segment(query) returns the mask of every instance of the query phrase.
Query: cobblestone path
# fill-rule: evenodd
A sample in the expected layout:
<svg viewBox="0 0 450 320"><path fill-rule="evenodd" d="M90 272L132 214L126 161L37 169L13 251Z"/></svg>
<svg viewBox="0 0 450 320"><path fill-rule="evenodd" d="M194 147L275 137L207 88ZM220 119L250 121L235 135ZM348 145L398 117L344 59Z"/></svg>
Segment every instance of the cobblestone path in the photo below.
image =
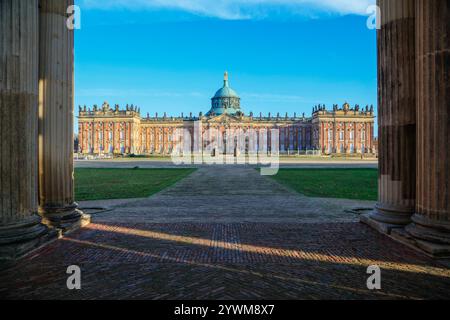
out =
<svg viewBox="0 0 450 320"><path fill-rule="evenodd" d="M20 261L16 267L0 274L0 297L11 299L247 299L422 299L450 298L450 270L420 253L403 246L359 223L357 217L343 210L355 206L371 206L373 203L344 200L314 199L301 196L260 175L255 169L242 167L203 167L176 185L148 199L86 203L82 205L110 205L114 210L93 216L92 224L55 242ZM367 267L376 264L382 268L382 290L372 292L366 288ZM70 291L66 286L68 265L79 265L82 271L82 290Z"/></svg>

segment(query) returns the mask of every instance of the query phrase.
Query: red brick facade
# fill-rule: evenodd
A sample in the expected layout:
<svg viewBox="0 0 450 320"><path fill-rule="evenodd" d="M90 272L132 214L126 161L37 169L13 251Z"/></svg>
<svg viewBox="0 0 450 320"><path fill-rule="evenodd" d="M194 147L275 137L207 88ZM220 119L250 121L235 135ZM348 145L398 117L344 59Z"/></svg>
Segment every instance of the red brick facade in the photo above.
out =
<svg viewBox="0 0 450 320"><path fill-rule="evenodd" d="M237 115L204 116L201 114L197 117L168 117L167 115L141 118L139 108L132 106L121 111L117 105L113 110L106 102L100 109L96 105L92 109L80 108L79 119L79 152L83 154L170 154L174 146L173 135L176 129L187 129L193 137L195 121L201 121L203 130L203 138L209 128L214 128L223 133L228 129L242 129L244 133L249 129L253 129L257 132L264 130L269 131L269 136L258 144L267 144L268 150L271 150L271 143L270 130L279 129L279 142L280 154L303 154L307 153L324 154L344 154L376 153L373 142L374 132L374 118L373 107L362 109L357 106L351 108L347 103L341 108L334 106L332 111L327 111L324 106L315 107L311 118L292 116L271 116L267 117L241 114Z"/></svg>

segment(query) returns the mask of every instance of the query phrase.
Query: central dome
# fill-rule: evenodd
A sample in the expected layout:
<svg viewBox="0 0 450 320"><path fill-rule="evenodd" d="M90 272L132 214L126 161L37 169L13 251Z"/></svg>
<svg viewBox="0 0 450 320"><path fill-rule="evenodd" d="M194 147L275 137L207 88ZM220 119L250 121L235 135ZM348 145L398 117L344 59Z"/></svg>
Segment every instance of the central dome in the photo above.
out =
<svg viewBox="0 0 450 320"><path fill-rule="evenodd" d="M212 99L212 105L211 109L207 114L207 116L216 116L226 114L234 115L240 112L240 98L236 92L229 86L228 75L225 71L224 78L224 84L222 88L217 91L215 95Z"/></svg>
<svg viewBox="0 0 450 320"><path fill-rule="evenodd" d="M224 86L224 87L218 90L215 95L214 98L226 98L228 97L239 98L238 94L231 88L229 87L228 82L227 80Z"/></svg>

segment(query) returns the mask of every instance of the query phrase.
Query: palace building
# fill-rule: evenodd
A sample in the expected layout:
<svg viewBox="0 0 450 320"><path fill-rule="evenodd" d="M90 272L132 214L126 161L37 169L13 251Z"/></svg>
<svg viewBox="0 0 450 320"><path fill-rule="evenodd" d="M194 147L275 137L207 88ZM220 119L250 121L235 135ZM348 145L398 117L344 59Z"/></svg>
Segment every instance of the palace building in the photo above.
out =
<svg viewBox="0 0 450 320"><path fill-rule="evenodd" d="M225 73L223 87L217 91L212 99L211 108L205 115L201 111L196 117L192 114L175 117L166 114L142 117L139 108L133 105L121 109L117 104L113 109L106 101L100 108L96 105L90 108L80 106L78 119L79 125L78 152L82 154L164 155L172 152L175 142L173 138L174 132L178 129L188 130L193 136L195 124L201 122L202 136L212 127L222 133L238 129L244 132L251 129L257 132L264 130L270 133L274 128L279 130L279 150L281 154L372 154L376 153L374 141L374 110L373 106L362 108L358 105L351 107L347 102L341 107L334 105L331 111L323 105L314 106L311 117L284 114L266 115L250 113L246 114L241 107L241 100L238 94L230 87L227 73ZM271 138L257 142L267 144L267 150L271 151Z"/></svg>

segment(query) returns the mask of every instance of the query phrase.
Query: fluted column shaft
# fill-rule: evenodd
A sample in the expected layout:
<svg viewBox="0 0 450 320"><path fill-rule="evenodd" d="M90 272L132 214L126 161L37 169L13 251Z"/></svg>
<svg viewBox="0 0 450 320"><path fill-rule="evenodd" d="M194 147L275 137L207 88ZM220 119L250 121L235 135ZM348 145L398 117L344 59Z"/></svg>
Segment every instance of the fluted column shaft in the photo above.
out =
<svg viewBox="0 0 450 320"><path fill-rule="evenodd" d="M450 244L450 128L450 27L450 0L418 0L416 9L417 19L416 37L417 47L417 91L418 95L417 104L417 199L416 212L413 218L414 223L407 227L407 231L416 238L443 244Z"/></svg>
<svg viewBox="0 0 450 320"><path fill-rule="evenodd" d="M405 225L409 223L415 207L415 162L416 126L415 71L415 0L379 0L378 4L381 9L381 28L378 32L378 89L379 125L379 200L375 211L369 216L374 220L385 223L397 225Z"/></svg>
<svg viewBox="0 0 450 320"><path fill-rule="evenodd" d="M78 226L83 216L74 200L73 165L73 116L74 94L74 31L67 28L67 8L73 4L73 0L40 0L40 26L39 30L40 38L39 63L39 210L45 224L64 229L74 226Z"/></svg>
<svg viewBox="0 0 450 320"><path fill-rule="evenodd" d="M38 61L36 53L38 46L38 0L25 1L9 0L1 0L0 5L0 264L18 257L35 246L38 238L47 231L37 213L37 140L38 94Z"/></svg>

